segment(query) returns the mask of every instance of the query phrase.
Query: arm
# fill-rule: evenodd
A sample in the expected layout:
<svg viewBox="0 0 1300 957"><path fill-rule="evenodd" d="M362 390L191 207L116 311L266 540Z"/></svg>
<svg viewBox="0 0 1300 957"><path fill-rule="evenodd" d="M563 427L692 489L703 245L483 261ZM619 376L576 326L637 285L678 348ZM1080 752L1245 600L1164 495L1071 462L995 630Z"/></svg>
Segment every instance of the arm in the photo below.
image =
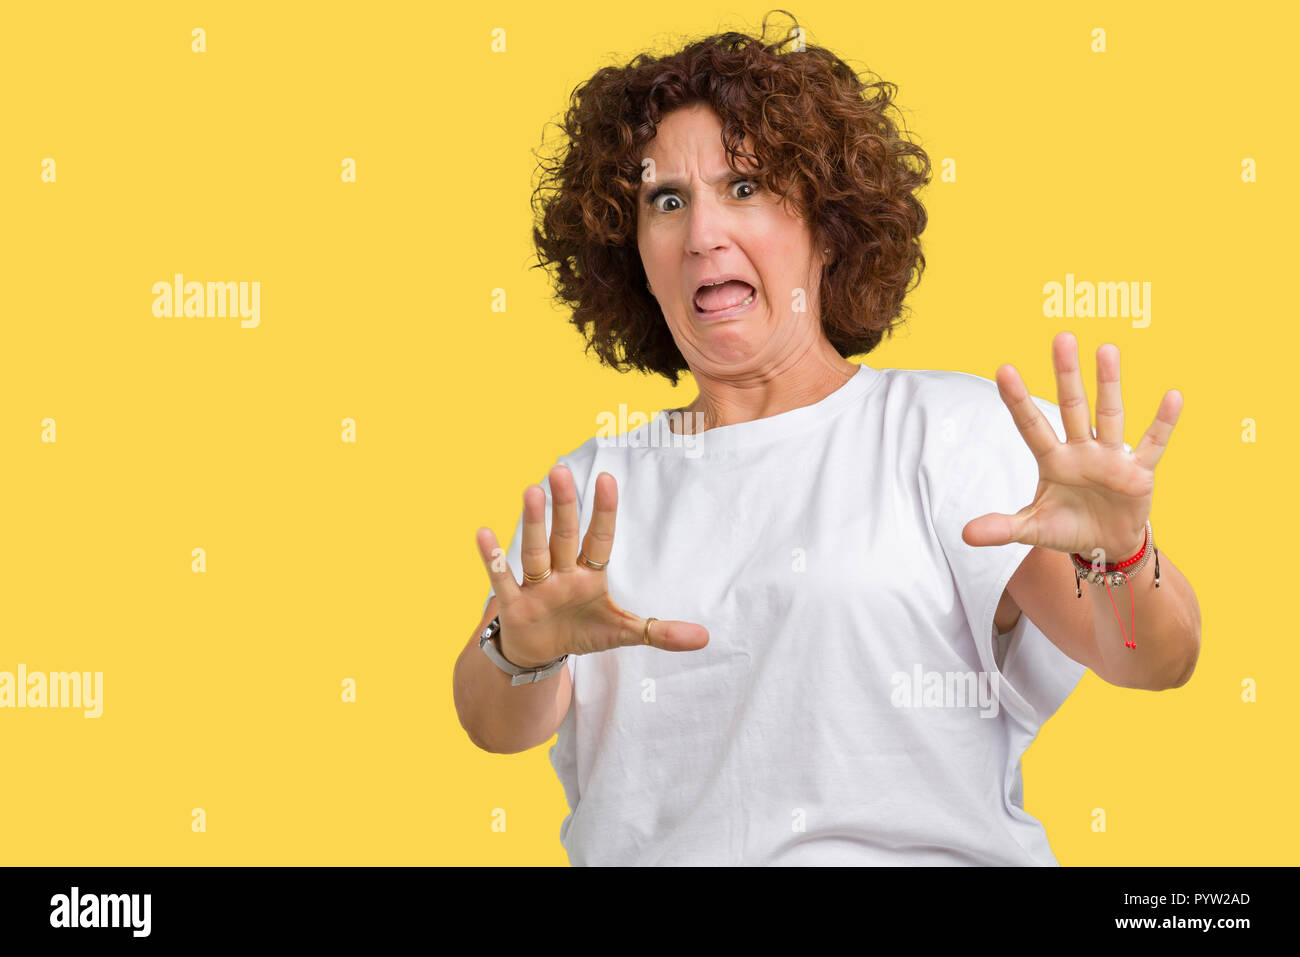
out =
<svg viewBox="0 0 1300 957"><path fill-rule="evenodd" d="M479 635L498 612L498 599L494 594L486 607L482 620L456 661L453 677L453 696L459 720L473 743L487 752L509 754L524 751L550 740L567 714L572 699L572 680L567 665L556 675L538 682L516 686L510 686L510 676L498 668L478 646Z"/></svg>
<svg viewBox="0 0 1300 957"><path fill-rule="evenodd" d="M1154 562L1149 562L1128 586L1106 588L1082 582L1083 598L1076 596L1073 566L1068 554L1035 546L1011 578L998 613L1001 619L1010 599L1061 651L1115 686L1148 690L1165 690L1182 686L1192 676L1199 653L1201 626L1199 605L1191 585L1162 550L1160 589L1154 587ZM1139 648L1125 649L1124 640L1135 627Z"/></svg>
<svg viewBox="0 0 1300 957"><path fill-rule="evenodd" d="M1020 542L1034 547L1009 580L1002 600L1009 596L1065 654L1117 686L1161 690L1180 686L1190 678L1199 654L1200 613L1189 583L1166 557L1159 590L1154 587L1153 561L1140 571L1129 586L1081 585L1090 597L1077 596L1069 553L1129 556L1143 544L1153 496L1154 470L1168 445L1183 405L1181 393L1169 389L1135 450L1123 443L1124 415L1120 392L1119 350L1109 343L1097 349L1097 424L1094 431L1073 335L1061 332L1052 341L1064 441L1038 407L1013 365L998 368L998 391L1038 465L1039 477L1033 501L1014 514L988 513L967 523L961 535L968 545L985 546ZM1141 649L1125 646L1125 641L1142 636ZM1016 620L1000 605L1002 620Z"/></svg>

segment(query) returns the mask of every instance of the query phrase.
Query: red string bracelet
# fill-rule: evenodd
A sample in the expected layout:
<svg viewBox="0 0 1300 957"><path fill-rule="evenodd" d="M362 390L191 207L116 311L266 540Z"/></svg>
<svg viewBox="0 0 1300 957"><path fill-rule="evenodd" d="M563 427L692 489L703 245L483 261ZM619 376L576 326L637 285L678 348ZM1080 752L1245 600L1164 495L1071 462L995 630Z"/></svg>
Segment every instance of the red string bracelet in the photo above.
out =
<svg viewBox="0 0 1300 957"><path fill-rule="evenodd" d="M1111 585L1129 584L1129 576L1137 574L1152 554L1155 558L1154 584L1157 589L1160 584L1158 550L1154 545L1150 522L1148 521L1143 545L1134 556L1117 563L1099 563L1089 562L1077 553L1070 553L1076 576L1076 597L1082 597L1079 581L1086 579L1093 584L1104 584L1120 625L1121 634L1124 634L1122 619L1110 590ZM1136 650L1135 629L1135 603L1130 585L1131 624L1129 634L1125 636L1125 646Z"/></svg>

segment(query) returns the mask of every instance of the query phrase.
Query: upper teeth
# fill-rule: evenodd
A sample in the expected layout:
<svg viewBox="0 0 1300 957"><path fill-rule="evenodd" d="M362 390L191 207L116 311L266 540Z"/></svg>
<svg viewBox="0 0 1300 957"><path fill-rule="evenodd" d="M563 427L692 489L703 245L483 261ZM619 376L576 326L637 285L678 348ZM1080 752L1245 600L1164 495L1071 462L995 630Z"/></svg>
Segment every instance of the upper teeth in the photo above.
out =
<svg viewBox="0 0 1300 957"><path fill-rule="evenodd" d="M704 285L705 287L715 285L719 285L730 280L719 280L721 281L705 283Z"/></svg>

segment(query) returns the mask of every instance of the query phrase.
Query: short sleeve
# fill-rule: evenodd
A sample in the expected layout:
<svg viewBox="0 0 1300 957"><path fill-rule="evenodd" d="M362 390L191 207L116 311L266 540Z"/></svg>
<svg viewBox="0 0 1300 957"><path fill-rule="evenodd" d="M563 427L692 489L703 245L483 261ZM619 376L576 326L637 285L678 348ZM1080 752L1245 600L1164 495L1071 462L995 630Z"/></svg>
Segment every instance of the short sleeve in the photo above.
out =
<svg viewBox="0 0 1300 957"><path fill-rule="evenodd" d="M523 572L521 558L522 544L523 507L521 497L519 514L512 537L505 553L508 565L517 582L522 583ZM538 483L545 492L544 514L548 541L552 527L552 495L549 483L549 468L547 474ZM556 463L570 468L574 475L578 500L577 504L579 515L582 514L584 490L581 477L572 464L563 456ZM567 662L572 678L574 674L578 655L570 655ZM484 600L483 610L484 614L496 590L490 587L488 597Z"/></svg>
<svg viewBox="0 0 1300 957"><path fill-rule="evenodd" d="M1005 657L998 653L994 614L1009 580L1033 547L1018 542L999 546L969 546L962 538L962 530L970 521L988 513L1014 514L1034 500L1038 481L1038 464L992 381L967 375L961 383L953 382L963 401L959 411L947 410L961 424L954 434L961 436L940 473L946 476L935 510L935 529L952 574L955 587L984 671L998 675L997 686L1004 707L1035 732L1056 711L1087 670L1061 651L1024 613L1006 638ZM1059 410L1055 404L1033 397L1060 440L1066 437ZM1068 580L1061 581L1061 588L1072 588Z"/></svg>
<svg viewBox="0 0 1300 957"><path fill-rule="evenodd" d="M1000 667L1006 682L1018 690L1034 713L1036 725L1040 726L1055 713L1076 687L1087 670L1085 666L1070 659L1029 619L1028 615L1022 613L1016 624L1003 639L1007 644L1005 658Z"/></svg>

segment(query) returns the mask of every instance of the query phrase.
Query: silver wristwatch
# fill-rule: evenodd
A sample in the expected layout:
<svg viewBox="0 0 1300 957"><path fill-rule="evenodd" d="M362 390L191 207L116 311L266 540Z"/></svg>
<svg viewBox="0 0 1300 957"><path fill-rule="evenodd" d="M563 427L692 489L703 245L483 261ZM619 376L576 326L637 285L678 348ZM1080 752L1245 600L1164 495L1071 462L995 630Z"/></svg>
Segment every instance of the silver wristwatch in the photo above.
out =
<svg viewBox="0 0 1300 957"><path fill-rule="evenodd" d="M512 676L510 683L513 686L538 682L555 674L565 665L568 655L563 655L549 664L536 668L522 668L508 661L501 652L498 643L500 629L499 614L488 624L480 635L479 646L501 670Z"/></svg>

